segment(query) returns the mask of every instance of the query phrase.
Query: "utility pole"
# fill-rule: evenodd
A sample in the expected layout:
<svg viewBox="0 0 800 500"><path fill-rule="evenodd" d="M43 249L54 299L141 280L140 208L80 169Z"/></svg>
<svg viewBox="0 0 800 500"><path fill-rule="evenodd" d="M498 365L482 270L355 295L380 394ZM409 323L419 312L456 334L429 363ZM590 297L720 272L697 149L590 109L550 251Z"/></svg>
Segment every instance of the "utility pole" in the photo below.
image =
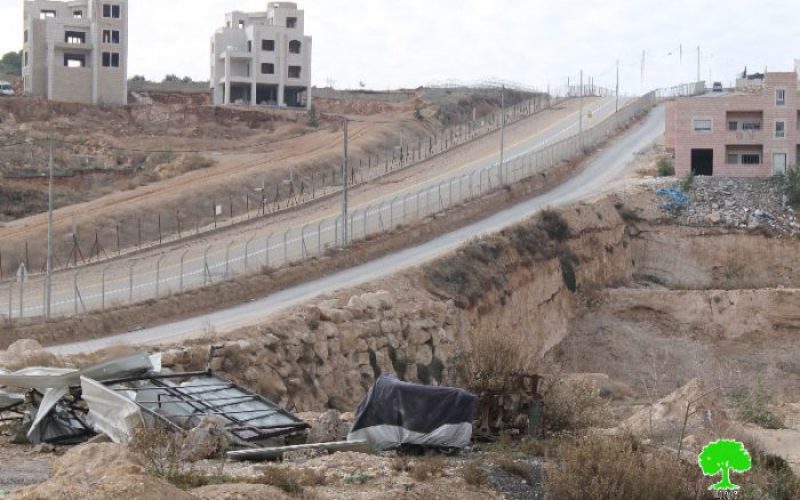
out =
<svg viewBox="0 0 800 500"><path fill-rule="evenodd" d="M619 60L617 60L616 63L616 91L615 89L616 99L615 112L619 112Z"/></svg>
<svg viewBox="0 0 800 500"><path fill-rule="evenodd" d="M501 88L501 112L502 116L501 123L500 146L500 162L498 170L499 185L502 186L504 183L504 178L503 174L504 166L504 134L505 132L506 118L504 100L504 84Z"/></svg>
<svg viewBox="0 0 800 500"><path fill-rule="evenodd" d="M642 51L641 64L641 85L644 86L645 80L645 71L646 55L646 51L644 50Z"/></svg>
<svg viewBox="0 0 800 500"><path fill-rule="evenodd" d="M344 149L342 169L343 187L342 214L342 246L346 248L348 241L348 184L349 180L348 157L348 119L344 117L343 122L344 144Z"/></svg>
<svg viewBox="0 0 800 500"><path fill-rule="evenodd" d="M580 149L583 150L583 111L584 97L583 74L583 69L580 72L580 100L579 123L579 141Z"/></svg>
<svg viewBox="0 0 800 500"><path fill-rule="evenodd" d="M46 293L45 316L47 320L51 317L52 291L52 225L53 203L53 145L51 136L48 141L49 143L49 176L48 199L48 219L47 238L46 261Z"/></svg>

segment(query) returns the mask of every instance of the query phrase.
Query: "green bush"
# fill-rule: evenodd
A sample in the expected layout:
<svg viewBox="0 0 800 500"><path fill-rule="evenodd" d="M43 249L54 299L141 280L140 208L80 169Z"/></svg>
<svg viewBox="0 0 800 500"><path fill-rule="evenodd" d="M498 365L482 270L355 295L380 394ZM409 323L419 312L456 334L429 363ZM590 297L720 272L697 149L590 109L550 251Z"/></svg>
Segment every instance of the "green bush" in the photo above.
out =
<svg viewBox="0 0 800 500"><path fill-rule="evenodd" d="M313 104L308 111L308 125L314 128L318 128L320 124L318 115L316 109Z"/></svg>
<svg viewBox="0 0 800 500"><path fill-rule="evenodd" d="M657 164L658 174L661 177L667 177L675 175L675 169L673 164L671 160L667 157L663 157L659 159Z"/></svg>
<svg viewBox="0 0 800 500"><path fill-rule="evenodd" d="M800 205L800 166L792 166L787 171L784 181L784 188L786 196L791 204L796 206Z"/></svg>
<svg viewBox="0 0 800 500"><path fill-rule="evenodd" d="M730 395L730 399L736 411L736 416L741 421L754 424L767 429L779 429L783 428L783 423L780 418L773 413L770 408L772 401L771 395L769 395L760 383L755 388L738 390L734 392Z"/></svg>

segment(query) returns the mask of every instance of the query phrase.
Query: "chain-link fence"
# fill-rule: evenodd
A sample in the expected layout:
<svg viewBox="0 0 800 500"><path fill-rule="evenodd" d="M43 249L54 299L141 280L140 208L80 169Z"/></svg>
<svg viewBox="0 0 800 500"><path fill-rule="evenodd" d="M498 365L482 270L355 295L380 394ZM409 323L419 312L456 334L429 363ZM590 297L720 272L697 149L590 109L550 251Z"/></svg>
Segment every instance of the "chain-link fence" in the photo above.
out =
<svg viewBox="0 0 800 500"><path fill-rule="evenodd" d="M404 226L412 225L427 217L469 200L478 198L506 184L512 184L542 173L605 141L658 102L654 91L639 99L580 135L576 134L568 138L521 155L506 162L459 175L351 212L345 220L341 216L325 218L306 225L267 235L205 247L199 250L187 250L181 254L169 253L156 257L132 261L128 264L110 263L104 267L96 266L58 274L52 290L51 316L73 315L152 300L252 273L262 269L277 268L323 255L328 251L342 246L345 223L349 241L360 240ZM7 309L4 314L7 319L31 318L44 316L46 298L44 280L40 277L8 284L0 295L5 298Z"/></svg>

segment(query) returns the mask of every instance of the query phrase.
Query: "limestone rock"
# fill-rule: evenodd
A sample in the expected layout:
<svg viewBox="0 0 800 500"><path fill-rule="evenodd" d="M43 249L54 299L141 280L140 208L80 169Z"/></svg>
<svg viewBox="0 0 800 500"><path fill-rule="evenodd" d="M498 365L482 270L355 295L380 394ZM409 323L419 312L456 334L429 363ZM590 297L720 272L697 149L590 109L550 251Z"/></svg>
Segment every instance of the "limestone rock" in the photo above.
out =
<svg viewBox="0 0 800 500"><path fill-rule="evenodd" d="M41 352L43 349L42 345L37 341L33 339L21 339L11 344L8 348L6 352L9 358L9 359L22 358L29 355Z"/></svg>

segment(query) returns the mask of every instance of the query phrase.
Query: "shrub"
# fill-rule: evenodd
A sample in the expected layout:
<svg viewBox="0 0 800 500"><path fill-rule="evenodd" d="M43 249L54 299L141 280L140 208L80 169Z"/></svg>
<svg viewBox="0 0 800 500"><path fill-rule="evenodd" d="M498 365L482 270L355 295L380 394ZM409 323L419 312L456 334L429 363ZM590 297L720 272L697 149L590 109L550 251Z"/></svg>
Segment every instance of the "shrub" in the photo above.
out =
<svg viewBox="0 0 800 500"><path fill-rule="evenodd" d="M701 471L696 464L684 463L671 453L659 450L646 450L634 439L629 437L613 438L602 438L595 435L565 442L559 447L559 464L550 469L545 476L545 490L555 498L566 500L614 500L619 499L656 500L709 499L714 497L707 489Z"/></svg>
<svg viewBox="0 0 800 500"><path fill-rule="evenodd" d="M216 160L199 155L194 154L184 158L181 165L181 172L189 172L195 170L205 169L213 167L216 164Z"/></svg>
<svg viewBox="0 0 800 500"><path fill-rule="evenodd" d="M479 460L472 460L465 463L460 472L462 477L467 484L474 487L484 487L488 482L488 475L484 469L481 466Z"/></svg>
<svg viewBox="0 0 800 500"><path fill-rule="evenodd" d="M684 192L689 191L692 187L694 183L695 179L695 177L694 173L690 173L682 182L681 184L681 188Z"/></svg>
<svg viewBox="0 0 800 500"><path fill-rule="evenodd" d="M544 380L542 388L543 403L544 409L543 413L544 425L549 432L569 432L603 425L608 421L610 414L609 402L601 396L599 388L595 387L591 382L582 380L569 380L557 377Z"/></svg>
<svg viewBox="0 0 800 500"><path fill-rule="evenodd" d="M414 112L414 116L417 120L422 121L424 120L424 116L422 114L421 109L420 107L416 107Z"/></svg>
<svg viewBox="0 0 800 500"><path fill-rule="evenodd" d="M784 179L784 190L789 202L795 206L800 205L800 166L792 166L787 171L787 173Z"/></svg>
<svg viewBox="0 0 800 500"><path fill-rule="evenodd" d="M320 125L319 119L316 108L313 104L309 109L307 114L308 116L308 123L309 127L318 128Z"/></svg>
<svg viewBox="0 0 800 500"><path fill-rule="evenodd" d="M663 157L658 160L657 165L658 175L661 177L667 177L675 175L675 169L673 163L668 157Z"/></svg>
<svg viewBox="0 0 800 500"><path fill-rule="evenodd" d="M293 469L271 465L267 465L262 469L262 473L253 482L259 484L271 485L276 487L291 495L298 495L304 492L305 487L312 487L324 485L326 483L325 476L321 473L308 469Z"/></svg>
<svg viewBox="0 0 800 500"><path fill-rule="evenodd" d="M564 242L569 238L570 230L569 225L560 213L550 210L546 210L542 212L538 225L538 226L545 231L550 238L558 242Z"/></svg>
<svg viewBox="0 0 800 500"><path fill-rule="evenodd" d="M364 484L369 481L373 479L373 477L364 471L360 471L360 472L350 475L344 478L344 482L348 484Z"/></svg>
<svg viewBox="0 0 800 500"><path fill-rule="evenodd" d="M783 421L771 411L772 398L760 383L755 387L750 389L742 389L734 392L730 395L730 399L736 411L737 418L741 421L754 424L767 429L779 429L783 428Z"/></svg>
<svg viewBox="0 0 800 500"><path fill-rule="evenodd" d="M478 394L485 392L494 393L501 393L506 382L512 375L521 371L528 372L530 368L526 354L526 343L522 333L519 329L505 331L495 327L474 328L468 332L467 337L469 350L461 353L452 363L461 385Z"/></svg>
<svg viewBox="0 0 800 500"><path fill-rule="evenodd" d="M418 460L410 467L409 474L415 480L419 482L423 482L441 475L445 467L445 461L441 456L437 456L433 456L425 457Z"/></svg>
<svg viewBox="0 0 800 500"><path fill-rule="evenodd" d="M173 478L178 478L183 475L181 459L186 443L185 436L160 426L153 428L140 428L135 431L129 449L141 459L144 466L151 474L169 480Z"/></svg>

